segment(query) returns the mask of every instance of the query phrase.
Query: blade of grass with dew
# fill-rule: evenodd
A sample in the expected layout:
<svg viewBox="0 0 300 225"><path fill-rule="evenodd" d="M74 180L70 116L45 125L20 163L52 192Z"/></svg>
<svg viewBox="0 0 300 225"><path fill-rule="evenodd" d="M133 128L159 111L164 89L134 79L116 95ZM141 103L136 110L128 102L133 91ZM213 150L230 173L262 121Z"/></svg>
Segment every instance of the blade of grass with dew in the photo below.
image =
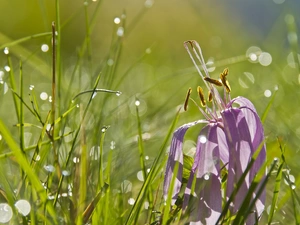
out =
<svg viewBox="0 0 300 225"><path fill-rule="evenodd" d="M83 221L83 214L86 204L87 182L87 149L86 136L85 131L86 133L85 126L85 120L83 119L82 118L81 128L80 148L80 173L79 177L80 181L79 190L79 199L77 207L77 216L76 223L77 225L81 225ZM81 116L80 115L81 119L83 114L82 106L80 112Z"/></svg>
<svg viewBox="0 0 300 225"><path fill-rule="evenodd" d="M262 124L264 124L265 121L268 113L270 109L274 102L276 94L277 94L278 90L275 90L275 91L266 108L264 111L262 116L261 119Z"/></svg>
<svg viewBox="0 0 300 225"><path fill-rule="evenodd" d="M24 138L24 125L23 127L24 121L24 110L22 100L24 98L23 91L23 84L24 86L23 79L22 66L22 62L21 60L19 66L20 70L19 74L20 84L20 95L21 99L19 101L19 110L20 108L19 117L19 122L21 126L20 127L20 148L23 153L25 149Z"/></svg>
<svg viewBox="0 0 300 225"><path fill-rule="evenodd" d="M46 37L51 36L51 32L42 33L29 36L14 41L2 33L0 31L0 42L2 45L0 46L0 50L5 48L6 47L13 47L9 49L10 53L15 55L19 57L21 56L21 60L26 61L26 63L36 70L43 76L48 78L48 72L44 72L50 70L50 69L49 65L39 57L33 54L29 51L21 46L20 44L26 41L41 37Z"/></svg>
<svg viewBox="0 0 300 225"><path fill-rule="evenodd" d="M145 198L145 193L146 193L149 186L154 178L156 177L157 173L159 173L160 169L163 165L160 166L159 163L160 162L162 157L165 152L165 149L170 138L172 134L176 124L179 118L179 115L180 109L179 109L171 125L163 142L160 148L158 156L155 159L149 173L144 182L139 192L135 202L129 214L125 223L125 225L129 225L133 224L134 219L137 213L137 211L136 207L137 207L143 203L143 199Z"/></svg>
<svg viewBox="0 0 300 225"><path fill-rule="evenodd" d="M104 213L104 225L108 225L110 224L108 218L109 220L109 211L111 208L110 198L111 186L109 185L106 190L105 195L105 202L103 211ZM111 183L110 179L111 175L111 168L112 162L113 150L109 150L108 160L107 161L107 165L105 173L106 181L105 183L109 184Z"/></svg>
<svg viewBox="0 0 300 225"><path fill-rule="evenodd" d="M14 71L10 55L8 53L7 55L7 59L8 67L10 68L9 71L9 76L11 89L15 90L15 91L17 90L16 85L16 83L14 75ZM14 95L13 94L12 98L13 96L14 108L15 106L16 116L19 121L20 116L19 113L19 105L17 99L18 98Z"/></svg>
<svg viewBox="0 0 300 225"><path fill-rule="evenodd" d="M55 211L51 204L47 204L47 196L46 192L44 188L41 184L39 179L30 166L27 160L24 156L21 150L13 139L12 136L6 127L1 119L0 120L0 131L3 138L6 142L8 146L12 151L13 152L18 163L24 172L28 177L29 180L31 184L39 195L41 200L41 203L46 205L46 209L52 218L54 224L57 224L55 215L56 215Z"/></svg>
<svg viewBox="0 0 300 225"><path fill-rule="evenodd" d="M139 113L139 105L140 103L138 99L136 97L135 103L136 101L136 116L138 132L138 147L139 153L140 165L144 180L147 176L147 173L145 165L145 149L144 149L142 133L141 121ZM151 184L148 189L148 201L149 203L148 212L149 210L148 217L151 222L151 214L153 207L153 201Z"/></svg>
<svg viewBox="0 0 300 225"><path fill-rule="evenodd" d="M274 188L273 194L272 201L269 213L268 220L268 224L271 225L273 217L274 214L276 210L276 206L278 199L280 190L280 186L282 178L282 173L283 169L284 161L282 161L279 166L279 167L277 171L275 183Z"/></svg>
<svg viewBox="0 0 300 225"><path fill-rule="evenodd" d="M172 191L169 191L168 193L167 199L165 205L163 213L162 221L162 225L166 225L169 219L169 215L171 207L172 195L173 194ZM169 190L173 190L174 189L175 181L177 178L177 176L179 168L179 163L180 162L176 161L174 169L174 171L171 182Z"/></svg>

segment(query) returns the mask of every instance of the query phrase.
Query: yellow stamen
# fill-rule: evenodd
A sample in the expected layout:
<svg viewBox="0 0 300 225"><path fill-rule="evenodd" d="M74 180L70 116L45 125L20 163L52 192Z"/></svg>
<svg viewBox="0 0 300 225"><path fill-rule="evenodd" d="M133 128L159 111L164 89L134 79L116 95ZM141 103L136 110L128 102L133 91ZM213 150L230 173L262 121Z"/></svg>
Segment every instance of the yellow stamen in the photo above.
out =
<svg viewBox="0 0 300 225"><path fill-rule="evenodd" d="M211 92L209 90L208 95L208 101L211 102L212 102L213 97Z"/></svg>
<svg viewBox="0 0 300 225"><path fill-rule="evenodd" d="M209 82L210 83L211 83L217 86L222 86L222 83L219 81L208 77L204 77L204 80Z"/></svg>
<svg viewBox="0 0 300 225"><path fill-rule="evenodd" d="M188 103L189 98L192 91L192 90L190 87L187 92L187 93L184 104L184 110L187 111Z"/></svg>
<svg viewBox="0 0 300 225"><path fill-rule="evenodd" d="M227 76L229 72L228 69L229 68L225 68L221 74L221 76Z"/></svg>
<svg viewBox="0 0 300 225"><path fill-rule="evenodd" d="M223 73L221 73L220 78L225 88L227 93L230 93L231 89L229 83L226 78L226 74L225 76Z"/></svg>
<svg viewBox="0 0 300 225"><path fill-rule="evenodd" d="M198 95L199 94L201 105L203 107L205 107L206 103L203 92L203 90L199 85L197 88Z"/></svg>

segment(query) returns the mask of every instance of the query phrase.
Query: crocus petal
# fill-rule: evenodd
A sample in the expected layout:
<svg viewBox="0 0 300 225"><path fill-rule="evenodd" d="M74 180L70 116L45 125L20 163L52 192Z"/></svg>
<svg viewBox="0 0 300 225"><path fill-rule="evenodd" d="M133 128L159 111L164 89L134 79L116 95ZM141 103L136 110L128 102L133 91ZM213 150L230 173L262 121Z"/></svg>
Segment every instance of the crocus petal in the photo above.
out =
<svg viewBox="0 0 300 225"><path fill-rule="evenodd" d="M183 153L182 151L183 139L186 132L189 128L199 123L206 123L208 122L204 120L201 120L186 124L185 124L177 129L174 133L172 138L169 155L165 173L164 186L164 195L165 199L167 198L171 182L174 172L174 168L176 164L176 162L179 162L179 166L176 179L175 182L172 192L172 199L171 204L174 205L179 193L182 182L183 164Z"/></svg>
<svg viewBox="0 0 300 225"><path fill-rule="evenodd" d="M220 215L222 206L221 183L219 175L220 169L220 165L219 160L221 151L228 151L228 148L226 144L224 131L219 127L217 123L211 123L202 129L198 137L196 151L192 168L185 192L183 205L183 209L185 209L189 201L193 181L196 173L195 197L198 199L195 208L191 211L190 220L193 222L190 224L215 224ZM226 156L228 161L228 152L222 154Z"/></svg>
<svg viewBox="0 0 300 225"><path fill-rule="evenodd" d="M235 103L239 104L247 122L251 137L252 146L254 151L259 150L264 140L264 133L263 126L258 115L257 116L256 110L252 103L247 99L243 97L238 97L234 99L233 99L231 103L229 104ZM250 182L252 181L255 175L266 160L266 149L265 145L263 145L259 155L258 156L252 167L249 175L250 177ZM266 196L266 191L264 190L263 192L256 203L256 209L258 216L259 214L260 216L264 209L264 204Z"/></svg>
<svg viewBox="0 0 300 225"><path fill-rule="evenodd" d="M227 142L229 149L229 155L228 174L226 196L229 198L233 191L235 185L245 170L251 158L251 154L253 151L251 142L251 138L247 122L244 116L242 111L239 109L230 108L225 110L221 113L223 118L224 126L224 131L226 135ZM237 193L235 197L233 211L235 212L238 210L242 203L249 187L249 173L245 179L240 189Z"/></svg>

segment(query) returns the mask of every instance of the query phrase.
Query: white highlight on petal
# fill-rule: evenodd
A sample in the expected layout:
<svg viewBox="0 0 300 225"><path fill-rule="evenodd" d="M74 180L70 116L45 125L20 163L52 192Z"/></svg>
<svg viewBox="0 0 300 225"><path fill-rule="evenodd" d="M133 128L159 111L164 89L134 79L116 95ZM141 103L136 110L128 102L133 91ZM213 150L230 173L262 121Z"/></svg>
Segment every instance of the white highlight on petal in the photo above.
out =
<svg viewBox="0 0 300 225"><path fill-rule="evenodd" d="M201 142L203 144L207 142L207 140L206 136L202 135L199 137L200 144Z"/></svg>

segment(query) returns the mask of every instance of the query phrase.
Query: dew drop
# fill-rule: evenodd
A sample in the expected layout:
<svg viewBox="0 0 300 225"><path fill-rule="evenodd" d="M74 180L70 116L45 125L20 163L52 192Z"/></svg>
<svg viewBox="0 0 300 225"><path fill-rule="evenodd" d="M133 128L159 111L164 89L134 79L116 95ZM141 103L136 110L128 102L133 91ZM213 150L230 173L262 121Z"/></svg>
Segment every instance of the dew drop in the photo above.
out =
<svg viewBox="0 0 300 225"><path fill-rule="evenodd" d="M293 185L291 185L291 189L294 190L296 189L296 187L293 183Z"/></svg>
<svg viewBox="0 0 300 225"><path fill-rule="evenodd" d="M92 99L94 99L97 94L97 92L94 92L92 96Z"/></svg>
<svg viewBox="0 0 300 225"><path fill-rule="evenodd" d="M139 106L140 105L140 101L138 100L136 100L135 103L136 106Z"/></svg>
<svg viewBox="0 0 300 225"><path fill-rule="evenodd" d="M70 174L70 172L66 170L63 170L62 173L63 176L69 176Z"/></svg>
<svg viewBox="0 0 300 225"><path fill-rule="evenodd" d="M146 201L144 204L144 208L147 210L149 207L149 202Z"/></svg>
<svg viewBox="0 0 300 225"><path fill-rule="evenodd" d="M107 65L110 66L112 66L114 64L114 60L112 59L108 59L107 61Z"/></svg>
<svg viewBox="0 0 300 225"><path fill-rule="evenodd" d="M128 201L129 206L130 205L134 205L135 201L133 198L129 198Z"/></svg>
<svg viewBox="0 0 300 225"><path fill-rule="evenodd" d="M210 176L211 175L207 173L207 174L204 175L204 180L209 180Z"/></svg>
<svg viewBox="0 0 300 225"><path fill-rule="evenodd" d="M257 61L258 58L256 54L252 53L249 55L249 59L253 62Z"/></svg>
<svg viewBox="0 0 300 225"><path fill-rule="evenodd" d="M259 63L263 66L269 66L272 62L272 58L271 54L268 53L268 52L264 52L260 54L258 59Z"/></svg>
<svg viewBox="0 0 300 225"><path fill-rule="evenodd" d="M140 170L137 174L138 181L139 180L143 182L144 180L143 172L141 171Z"/></svg>
<svg viewBox="0 0 300 225"><path fill-rule="evenodd" d="M52 101L52 96L49 96L49 99L48 99L51 104Z"/></svg>
<svg viewBox="0 0 300 225"><path fill-rule="evenodd" d="M114 145L116 145L115 141L111 141L110 144L110 148L111 150L115 149L116 146Z"/></svg>
<svg viewBox="0 0 300 225"><path fill-rule="evenodd" d="M147 48L145 51L146 54L151 54L152 51L151 48Z"/></svg>
<svg viewBox="0 0 300 225"><path fill-rule="evenodd" d="M46 129L48 131L50 131L51 127L52 127L51 124L47 124Z"/></svg>
<svg viewBox="0 0 300 225"><path fill-rule="evenodd" d="M122 37L124 34L124 28L123 27L119 27L117 30L116 34L118 35L116 36Z"/></svg>
<svg viewBox="0 0 300 225"><path fill-rule="evenodd" d="M29 90L33 90L34 89L34 85L30 85L29 88Z"/></svg>
<svg viewBox="0 0 300 225"><path fill-rule="evenodd" d="M13 213L12 209L8 204L4 203L0 203L0 222L2 223L6 223L10 221L12 219Z"/></svg>
<svg viewBox="0 0 300 225"><path fill-rule="evenodd" d="M145 156L145 160L149 160L149 156Z"/></svg>
<svg viewBox="0 0 300 225"><path fill-rule="evenodd" d="M80 107L78 103L76 106L78 109Z"/></svg>
<svg viewBox="0 0 300 225"><path fill-rule="evenodd" d="M130 181L126 180L125 180L121 183L121 192L123 193L127 193L131 191L132 189L132 183Z"/></svg>
<svg viewBox="0 0 300 225"><path fill-rule="evenodd" d="M49 95L45 92L42 92L40 95L41 100L47 100L48 96Z"/></svg>
<svg viewBox="0 0 300 225"><path fill-rule="evenodd" d="M0 140L2 140L2 135L0 133Z"/></svg>
<svg viewBox="0 0 300 225"><path fill-rule="evenodd" d="M272 95L272 92L271 91L267 89L267 90L264 91L264 96L268 98Z"/></svg>
<svg viewBox="0 0 300 225"><path fill-rule="evenodd" d="M3 86L4 84L3 90L3 94L6 94L8 91L8 86L6 82L4 82Z"/></svg>
<svg viewBox="0 0 300 225"><path fill-rule="evenodd" d="M8 55L9 53L9 49L10 48L6 47L4 49L4 54Z"/></svg>
<svg viewBox="0 0 300 225"><path fill-rule="evenodd" d="M35 159L35 161L40 161L41 158L40 155L37 155Z"/></svg>
<svg viewBox="0 0 300 225"><path fill-rule="evenodd" d="M116 96L120 96L122 93L123 92L117 91L116 94Z"/></svg>
<svg viewBox="0 0 300 225"><path fill-rule="evenodd" d="M199 142L203 144L207 142L207 140L206 136L202 135L200 135L199 138Z"/></svg>
<svg viewBox="0 0 300 225"><path fill-rule="evenodd" d="M53 172L55 169L53 165L46 165L45 164L44 169L49 172Z"/></svg>
<svg viewBox="0 0 300 225"><path fill-rule="evenodd" d="M5 67L4 65L4 70L8 72L12 69L10 67L6 65Z"/></svg>
<svg viewBox="0 0 300 225"><path fill-rule="evenodd" d="M47 44L43 44L41 47L41 49L43 52L47 52L49 50L49 46Z"/></svg>
<svg viewBox="0 0 300 225"><path fill-rule="evenodd" d="M148 173L149 173L151 169L149 168L145 171Z"/></svg>
<svg viewBox="0 0 300 225"><path fill-rule="evenodd" d="M79 163L79 158L78 157L74 157L73 160L74 163Z"/></svg>
<svg viewBox="0 0 300 225"><path fill-rule="evenodd" d="M31 206L30 203L26 200L20 200L16 202L15 205L15 206L21 215L22 214L23 216L27 216L30 212L31 210Z"/></svg>
<svg viewBox="0 0 300 225"><path fill-rule="evenodd" d="M62 193L62 197L68 197L68 193Z"/></svg>
<svg viewBox="0 0 300 225"><path fill-rule="evenodd" d="M151 8L153 6L154 2L153 0L146 0L144 4L145 7L147 8Z"/></svg>
<svg viewBox="0 0 300 225"><path fill-rule="evenodd" d="M114 23L117 24L118 24L122 21L121 20L119 17L115 17L114 19Z"/></svg>

